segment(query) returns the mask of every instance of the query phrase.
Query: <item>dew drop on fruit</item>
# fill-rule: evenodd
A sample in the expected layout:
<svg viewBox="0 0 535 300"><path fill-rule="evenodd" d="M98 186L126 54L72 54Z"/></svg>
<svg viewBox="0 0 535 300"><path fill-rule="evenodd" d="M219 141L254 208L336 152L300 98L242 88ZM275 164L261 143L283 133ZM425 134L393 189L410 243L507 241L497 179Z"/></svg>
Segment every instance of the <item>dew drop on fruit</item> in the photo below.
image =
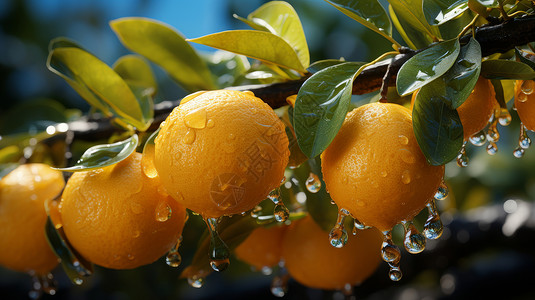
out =
<svg viewBox="0 0 535 300"><path fill-rule="evenodd" d="M205 219L210 236L209 257L210 261L210 265L212 269L218 272L224 271L228 267L230 263L229 259L230 255L230 251L228 247L225 242L221 239L217 230L217 226L218 220L214 218Z"/></svg>
<svg viewBox="0 0 535 300"><path fill-rule="evenodd" d="M368 226L365 225L356 218L354 218L354 229L361 230L363 230L371 228L372 227Z"/></svg>
<svg viewBox="0 0 535 300"><path fill-rule="evenodd" d="M255 208L254 207L250 214L252 218L258 218L260 212L262 211L262 207L257 205Z"/></svg>
<svg viewBox="0 0 535 300"><path fill-rule="evenodd" d="M166 262L168 266L175 267L175 268L180 266L182 260L181 256L178 251L178 249L180 246L180 242L182 237L181 236L178 242L177 240L177 242L168 253L166 257Z"/></svg>
<svg viewBox="0 0 535 300"><path fill-rule="evenodd" d="M208 119L206 125L207 128L213 128L215 124L215 123L212 119Z"/></svg>
<svg viewBox="0 0 535 300"><path fill-rule="evenodd" d="M171 208L166 201L160 201L157 205L155 209L155 219L159 222L165 222L170 219L172 214L172 210Z"/></svg>
<svg viewBox="0 0 535 300"><path fill-rule="evenodd" d="M501 108L498 120L501 126L506 126L510 125L512 118L511 114L509 112L506 108Z"/></svg>
<svg viewBox="0 0 535 300"><path fill-rule="evenodd" d="M526 80L522 83L521 87L521 90L524 94L529 95L531 95L533 92L535 88L535 81L531 80Z"/></svg>
<svg viewBox="0 0 535 300"><path fill-rule="evenodd" d="M385 178L383 177L387 177L388 174L387 171L383 170L383 172L382 170L380 174L381 176L381 177Z"/></svg>
<svg viewBox="0 0 535 300"><path fill-rule="evenodd" d="M401 177L401 181L405 184L409 184L411 181L410 171L408 170L404 170L402 173Z"/></svg>
<svg viewBox="0 0 535 300"><path fill-rule="evenodd" d="M193 287L196 288L200 288L203 286L204 282L204 278L195 276L191 276L193 277L188 277L188 284Z"/></svg>
<svg viewBox="0 0 535 300"><path fill-rule="evenodd" d="M469 162L469 159L466 152L466 141L465 141L460 149L456 159L457 165L460 167L467 167Z"/></svg>
<svg viewBox="0 0 535 300"><path fill-rule="evenodd" d="M306 187L308 191L312 193L316 193L320 191L322 185L320 180L317 175L311 172L310 172L309 176L306 181Z"/></svg>
<svg viewBox="0 0 535 300"><path fill-rule="evenodd" d="M469 138L469 140L474 146L478 146L479 147L484 145L486 141L486 135L484 131L483 130L473 135Z"/></svg>
<svg viewBox="0 0 535 300"><path fill-rule="evenodd" d="M402 161L408 164L412 164L416 161L414 156L409 149L399 149L398 152L398 154Z"/></svg>
<svg viewBox="0 0 535 300"><path fill-rule="evenodd" d="M421 252L425 249L426 241L425 237L417 230L412 221L403 221L402 223L405 231L404 246L407 251L412 254L416 254Z"/></svg>
<svg viewBox="0 0 535 300"><path fill-rule="evenodd" d="M133 238L138 238L140 235L140 231L139 230L135 230L133 233Z"/></svg>
<svg viewBox="0 0 535 300"><path fill-rule="evenodd" d="M195 141L196 135L194 130L190 128L189 128L183 138L183 143L187 144L191 144Z"/></svg>
<svg viewBox="0 0 535 300"><path fill-rule="evenodd" d="M425 223L424 228L424 235L429 239L438 239L442 235L443 229L443 225L441 221L437 210L436 205L434 199L427 204L428 212L428 217Z"/></svg>
<svg viewBox="0 0 535 300"><path fill-rule="evenodd" d="M206 127L207 119L207 114L204 108L200 108L189 112L189 113L184 116L184 121L185 125L189 128L199 129L203 129Z"/></svg>
<svg viewBox="0 0 535 300"><path fill-rule="evenodd" d="M401 145L407 145L409 141L408 137L404 135L399 135L399 141Z"/></svg>
<svg viewBox="0 0 535 300"><path fill-rule="evenodd" d="M448 187L446 185L444 181L442 181L442 182L439 186L436 193L435 192L434 198L437 200L442 200L446 199L449 193Z"/></svg>
<svg viewBox="0 0 535 300"><path fill-rule="evenodd" d="M528 95L522 92L520 92L517 97L518 102L523 103L527 101L528 99Z"/></svg>
<svg viewBox="0 0 535 300"><path fill-rule="evenodd" d="M274 277L272 281L270 290L273 295L280 298L285 296L288 290L288 281L290 277L288 273L283 275L279 275Z"/></svg>
<svg viewBox="0 0 535 300"><path fill-rule="evenodd" d="M344 223L345 219L349 214L347 210L343 208L339 210L336 223L329 233L329 240L331 245L337 248L341 248L347 243L348 239L348 235L344 227Z"/></svg>

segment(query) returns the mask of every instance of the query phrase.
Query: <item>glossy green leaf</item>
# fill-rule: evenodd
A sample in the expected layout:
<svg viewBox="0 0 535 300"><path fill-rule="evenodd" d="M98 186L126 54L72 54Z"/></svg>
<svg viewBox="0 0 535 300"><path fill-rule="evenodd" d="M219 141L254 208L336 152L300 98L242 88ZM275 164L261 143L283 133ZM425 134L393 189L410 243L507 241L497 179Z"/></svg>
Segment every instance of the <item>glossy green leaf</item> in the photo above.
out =
<svg viewBox="0 0 535 300"><path fill-rule="evenodd" d="M146 89L152 89L146 93L153 95L157 94L157 85L155 77L150 66L146 60L141 57L137 55L126 55L121 57L114 63L113 68L115 72L125 80L129 86L135 86Z"/></svg>
<svg viewBox="0 0 535 300"><path fill-rule="evenodd" d="M472 22L476 14L469 9L467 9L457 17L450 20L437 26L441 34L443 40L447 40L451 39L456 38L465 27Z"/></svg>
<svg viewBox="0 0 535 300"><path fill-rule="evenodd" d="M256 25L251 27L257 29L260 27L284 39L295 51L303 67L307 68L310 63L310 59L308 47L303 29L299 18L295 10L289 3L282 1L270 1L257 9L248 15L247 20Z"/></svg>
<svg viewBox="0 0 535 300"><path fill-rule="evenodd" d="M526 49L521 49L523 48L516 47L515 50L516 57L520 60L519 61L529 66L533 69L535 70L535 53Z"/></svg>
<svg viewBox="0 0 535 300"><path fill-rule="evenodd" d="M390 40L392 33L392 24L388 15L382 5L376 0L324 0L326 1L351 18Z"/></svg>
<svg viewBox="0 0 535 300"><path fill-rule="evenodd" d="M108 115L112 114L128 124L136 127L141 130L145 130L150 124L151 120L146 120L136 97L125 81L112 69L103 62L91 54L79 48L71 47L53 49L49 54L47 65L50 70L60 76L90 104L104 113Z"/></svg>
<svg viewBox="0 0 535 300"><path fill-rule="evenodd" d="M480 15L485 18L489 16L489 12L487 11L487 7L486 7L483 5L477 0L468 0L468 7L474 12Z"/></svg>
<svg viewBox="0 0 535 300"><path fill-rule="evenodd" d="M390 16L394 25L407 45L413 50L420 49L426 47L434 41L431 36L417 29L408 23L403 17L398 18L398 16L391 5L389 5L389 10Z"/></svg>
<svg viewBox="0 0 535 300"><path fill-rule="evenodd" d="M83 171L109 166L117 163L125 159L134 152L138 144L138 137L135 133L133 136L125 140L116 143L103 145L97 145L86 150L82 156L74 166L65 168L58 168L58 170L70 172Z"/></svg>
<svg viewBox="0 0 535 300"><path fill-rule="evenodd" d="M487 60L482 62L481 75L489 79L508 79L527 80L531 80L535 79L535 70L528 65L521 62L498 59L494 60Z"/></svg>
<svg viewBox="0 0 535 300"><path fill-rule="evenodd" d="M388 0L398 19L399 20L403 20L409 24L417 30L427 35L432 38L434 37L438 38L440 37L440 33L437 28L428 24L427 22L422 8L423 4L423 0Z"/></svg>
<svg viewBox="0 0 535 300"><path fill-rule="evenodd" d="M433 25L440 25L453 19L457 18L468 9L468 0L423 0L423 11L428 24Z"/></svg>
<svg viewBox="0 0 535 300"><path fill-rule="evenodd" d="M49 52L55 49L60 48L65 48L72 47L81 49L87 51L81 46L77 43L67 38L63 37L59 37L50 41L49 46L48 48Z"/></svg>
<svg viewBox="0 0 535 300"><path fill-rule="evenodd" d="M491 79L493 80L490 80L492 85L495 92L495 98L502 109L503 108L507 108L506 102L505 99L505 95L503 86L501 80L495 79Z"/></svg>
<svg viewBox="0 0 535 300"><path fill-rule="evenodd" d="M323 60L317 61L311 64L307 69L310 73L315 73L319 71L328 67L329 67L343 63L347 62L346 61L334 59L325 59L327 60Z"/></svg>
<svg viewBox="0 0 535 300"><path fill-rule="evenodd" d="M207 64L211 72L217 79L217 85L222 88L233 86L241 85L246 73L250 70L251 66L248 60L245 56L239 55L225 51L216 51L212 53L203 53L202 57Z"/></svg>
<svg viewBox="0 0 535 300"><path fill-rule="evenodd" d="M93 272L93 265L77 254L71 247L67 241L63 232L63 228L56 229L50 217L48 217L45 227L45 234L48 242L52 250L61 261L61 264L67 276L68 276L72 283L79 285L83 282L82 277L90 276Z"/></svg>
<svg viewBox="0 0 535 300"><path fill-rule="evenodd" d="M433 86L436 90L437 94L442 94L441 86L445 86L444 94L451 108L456 109L461 106L471 93L475 86L478 80L481 68L481 48L478 42L472 38L468 44L461 47L461 50L453 66L443 75L429 84ZM444 81L437 86L435 82L440 80Z"/></svg>
<svg viewBox="0 0 535 300"><path fill-rule="evenodd" d="M306 71L293 48L283 39L276 35L269 32L250 30L233 30L231 31L225 31L193 39L189 39L189 41L247 56L256 59L301 72L305 73Z"/></svg>
<svg viewBox="0 0 535 300"><path fill-rule="evenodd" d="M449 70L456 60L460 50L460 45L458 40L454 39L437 44L417 54L411 58L402 66L398 72L396 82L398 93L403 96L411 93L437 78Z"/></svg>
<svg viewBox="0 0 535 300"><path fill-rule="evenodd" d="M348 62L329 67L314 74L308 79L305 82L300 89L295 103L293 120L296 136L300 147L304 154L311 158L315 157L325 150L335 137L345 118L351 98L353 81L359 68L365 63L360 63Z"/></svg>
<svg viewBox="0 0 535 300"><path fill-rule="evenodd" d="M432 85L425 85L418 93L416 97L412 112L413 122L413 129L418 143L423 153L430 164L435 165L442 165L454 159L462 145L463 141L463 128L458 114L456 110L449 107L447 99L442 95L436 92Z"/></svg>
<svg viewBox="0 0 535 300"><path fill-rule="evenodd" d="M134 17L130 18L123 18L111 21L110 25L120 40L128 49L141 55L163 68L176 82L189 91L207 90L216 89L217 87L207 66L190 44L186 42L184 37L178 32L167 25L151 19Z"/></svg>

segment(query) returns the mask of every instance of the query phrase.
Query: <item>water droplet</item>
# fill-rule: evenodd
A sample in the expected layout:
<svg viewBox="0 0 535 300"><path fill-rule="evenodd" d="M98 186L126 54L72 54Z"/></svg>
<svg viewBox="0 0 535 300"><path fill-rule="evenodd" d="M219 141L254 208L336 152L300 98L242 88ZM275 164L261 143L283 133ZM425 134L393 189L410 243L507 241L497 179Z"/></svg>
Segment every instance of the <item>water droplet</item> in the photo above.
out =
<svg viewBox="0 0 535 300"><path fill-rule="evenodd" d="M411 181L410 171L408 170L404 170L401 176L401 181L405 184L409 184Z"/></svg>
<svg viewBox="0 0 535 300"><path fill-rule="evenodd" d="M127 257L128 260L134 260L135 257L131 254L128 254Z"/></svg>
<svg viewBox="0 0 535 300"><path fill-rule="evenodd" d="M491 155L495 155L498 151L498 149L496 143L492 142L489 142L489 144L486 149L488 154Z"/></svg>
<svg viewBox="0 0 535 300"><path fill-rule="evenodd" d="M524 94L529 95L531 95L533 92L535 88L535 81L531 80L526 80L522 83L521 87L521 90Z"/></svg>
<svg viewBox="0 0 535 300"><path fill-rule="evenodd" d="M170 219L172 214L172 210L171 208L166 201L160 201L157 205L155 209L155 217L158 222L165 222Z"/></svg>
<svg viewBox="0 0 535 300"><path fill-rule="evenodd" d="M380 177L387 177L388 174L386 170L382 170L384 171L381 171L380 175L382 176Z"/></svg>
<svg viewBox="0 0 535 300"><path fill-rule="evenodd" d="M140 231L139 230L135 230L133 233L133 237L136 238L138 238L140 235Z"/></svg>
<svg viewBox="0 0 535 300"><path fill-rule="evenodd" d="M204 108L200 108L189 112L189 113L184 116L184 121L185 125L189 128L199 129L203 129L206 127L207 119L207 114Z"/></svg>
<svg viewBox="0 0 535 300"><path fill-rule="evenodd" d="M436 208L435 201L433 200L427 204L429 214L424 226L424 235L429 239L438 239L442 234L443 230L443 226Z"/></svg>
<svg viewBox="0 0 535 300"><path fill-rule="evenodd" d="M83 280L80 278L74 278L73 282L77 285L79 285L83 284Z"/></svg>
<svg viewBox="0 0 535 300"><path fill-rule="evenodd" d="M317 175L311 172L310 172L309 176L306 181L306 187L308 191L312 193L316 193L320 191L322 185L320 180Z"/></svg>
<svg viewBox="0 0 535 300"><path fill-rule="evenodd" d="M341 248L347 243L348 239L348 235L344 227L344 222L345 218L349 215L348 211L343 208L339 210L336 223L329 233L329 238L331 245L337 248Z"/></svg>
<svg viewBox="0 0 535 300"><path fill-rule="evenodd" d="M50 273L43 275L37 275L33 272L31 272L32 278L32 290L28 294L31 299L39 299L44 293L50 295L55 295L57 291L57 284L52 274Z"/></svg>
<svg viewBox="0 0 535 300"><path fill-rule="evenodd" d="M181 256L178 251L179 245L180 247L180 242L182 238L182 235L177 242L173 247L168 253L166 257L166 263L167 265L175 268L180 266L182 260Z"/></svg>
<svg viewBox="0 0 535 300"><path fill-rule="evenodd" d="M396 267L392 267L389 271L389 278L393 281L397 281L401 280L402 276L402 272L401 272L400 268Z"/></svg>
<svg viewBox="0 0 535 300"><path fill-rule="evenodd" d="M267 266L263 266L260 271L261 271L262 274L268 276L272 274L273 273L273 269L272 268Z"/></svg>
<svg viewBox="0 0 535 300"><path fill-rule="evenodd" d="M151 145L146 145L143 151L142 159L141 161L144 174L149 178L154 178L158 175L154 162L155 149L155 145L153 144L149 144Z"/></svg>
<svg viewBox="0 0 535 300"><path fill-rule="evenodd" d="M392 263L394 264L399 263L401 256L401 252L399 248L394 244L391 238L391 232L386 232L385 235L383 242L381 251L382 257L383 260L388 263Z"/></svg>
<svg viewBox="0 0 535 300"><path fill-rule="evenodd" d="M403 221L402 223L405 231L405 235L404 244L405 248L408 252L412 254L416 254L421 252L425 249L426 241L425 237L417 230L412 221Z"/></svg>
<svg viewBox="0 0 535 300"><path fill-rule="evenodd" d="M468 165L469 159L466 152L466 141L465 141L462 146L458 153L456 161L457 161L457 165L460 167L467 167Z"/></svg>
<svg viewBox="0 0 535 300"><path fill-rule="evenodd" d="M231 133L229 133L228 138L230 140L234 140L236 138L235 134Z"/></svg>
<svg viewBox="0 0 535 300"><path fill-rule="evenodd" d="M359 230L363 230L371 228L370 226L367 226L362 223L356 218L354 218L354 228L355 228Z"/></svg>
<svg viewBox="0 0 535 300"><path fill-rule="evenodd" d="M531 144L531 140L528 136L526 127L522 124L521 123L520 129L520 133L518 142L519 146L523 149L527 149L529 148Z"/></svg>
<svg viewBox="0 0 535 300"><path fill-rule="evenodd" d="M280 201L280 190L281 189L277 188L273 190L268 194L268 198L276 204Z"/></svg>
<svg viewBox="0 0 535 300"><path fill-rule="evenodd" d="M139 214L143 212L143 207L140 203L133 201L130 204L131 209L134 214Z"/></svg>
<svg viewBox="0 0 535 300"><path fill-rule="evenodd" d="M511 115L507 109L505 108L501 108L500 110L500 114L498 120L501 126L506 126L510 125L512 119Z"/></svg>
<svg viewBox="0 0 535 300"><path fill-rule="evenodd" d="M523 148L519 147L517 147L513 152L514 157L518 158L522 158L524 156L525 150Z"/></svg>
<svg viewBox="0 0 535 300"><path fill-rule="evenodd" d="M407 137L404 135L399 135L399 141L401 145L407 145L409 141L408 137Z"/></svg>
<svg viewBox="0 0 535 300"><path fill-rule="evenodd" d="M259 214L262 210L262 207L257 205L251 212L251 217L256 218L258 218Z"/></svg>
<svg viewBox="0 0 535 300"><path fill-rule="evenodd" d="M517 99L520 103L523 103L527 101L528 99L528 95L522 92L518 94Z"/></svg>
<svg viewBox="0 0 535 300"><path fill-rule="evenodd" d="M195 141L196 135L194 129L189 128L184 137L183 138L183 143L187 144L191 144Z"/></svg>
<svg viewBox="0 0 535 300"><path fill-rule="evenodd" d="M282 201L281 201L275 205L274 210L274 215L277 222L284 222L288 219L290 214L288 208L284 205Z"/></svg>
<svg viewBox="0 0 535 300"><path fill-rule="evenodd" d="M206 127L209 128L213 128L215 124L213 120L211 119L209 119L206 124Z"/></svg>
<svg viewBox="0 0 535 300"><path fill-rule="evenodd" d="M499 117L501 113L501 109L499 107L497 110L496 108L490 122L487 133L487 139L491 142L498 142L500 137L499 131L497 129L497 125Z"/></svg>
<svg viewBox="0 0 535 300"><path fill-rule="evenodd" d="M196 288L200 288L203 286L204 282L204 278L195 276L191 276L193 277L188 277L188 284L193 287Z"/></svg>
<svg viewBox="0 0 535 300"><path fill-rule="evenodd" d="M398 151L398 155L400 156L401 160L408 164L412 164L415 162L415 158L411 151L407 149L401 149L399 150Z"/></svg>
<svg viewBox="0 0 535 300"><path fill-rule="evenodd" d="M217 226L218 220L214 218L205 219L210 236L210 242L209 253L210 265L212 269L218 272L224 271L228 267L230 263L229 259L230 255L230 251L228 247L222 239L221 239L217 230Z"/></svg>
<svg viewBox="0 0 535 300"><path fill-rule="evenodd" d="M486 140L486 135L483 130L475 134L469 138L470 142L475 146L482 146L485 144Z"/></svg>
<svg viewBox="0 0 535 300"><path fill-rule="evenodd" d="M289 274L285 274L281 276L275 276L272 281L271 286L271 293L275 296L280 298L285 296L288 290L288 286Z"/></svg>
<svg viewBox="0 0 535 300"><path fill-rule="evenodd" d="M446 199L449 193L448 187L446 185L443 181L438 188L436 194L435 192L434 198L437 200L442 200Z"/></svg>

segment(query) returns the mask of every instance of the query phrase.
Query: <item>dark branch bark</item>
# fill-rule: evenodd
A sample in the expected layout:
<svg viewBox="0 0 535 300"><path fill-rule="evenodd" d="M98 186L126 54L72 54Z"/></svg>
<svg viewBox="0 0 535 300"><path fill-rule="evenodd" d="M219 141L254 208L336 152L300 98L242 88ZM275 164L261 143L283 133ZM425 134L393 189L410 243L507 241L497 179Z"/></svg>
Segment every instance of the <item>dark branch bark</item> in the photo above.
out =
<svg viewBox="0 0 535 300"><path fill-rule="evenodd" d="M480 43L483 57L496 53L502 53L510 50L517 46L523 45L535 41L535 15L514 19L502 24L482 26L476 30L476 40ZM397 55L391 64L391 59L379 62L366 68L353 83L353 94L359 95L369 93L380 89L390 64L388 86L395 86L397 73L401 66L409 59L423 49L405 51ZM273 108L277 108L286 105L286 98L297 93L308 77L297 80L273 84L240 86L228 88L233 90L251 91ZM116 129L111 125L108 119L93 121L83 119L75 122L71 128L77 138L92 140L100 139L104 135L108 135ZM155 106L155 118L151 129L155 129L180 101L166 101ZM460 38L461 44L467 43L471 37L471 33Z"/></svg>

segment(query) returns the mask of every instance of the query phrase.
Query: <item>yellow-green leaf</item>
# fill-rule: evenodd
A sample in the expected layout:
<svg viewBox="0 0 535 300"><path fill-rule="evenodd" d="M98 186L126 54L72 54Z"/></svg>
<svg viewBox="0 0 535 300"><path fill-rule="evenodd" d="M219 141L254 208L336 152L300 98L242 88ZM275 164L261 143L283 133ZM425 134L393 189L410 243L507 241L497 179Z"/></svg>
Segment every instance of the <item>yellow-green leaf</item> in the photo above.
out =
<svg viewBox="0 0 535 300"><path fill-rule="evenodd" d="M111 21L110 25L124 45L129 49L143 56L161 67L168 72L170 76L182 86L189 91L207 90L216 89L217 87L207 66L190 44L186 42L184 37L178 32L167 25L151 19L137 18L123 18Z"/></svg>
<svg viewBox="0 0 535 300"><path fill-rule="evenodd" d="M411 48L416 50L425 47L433 42L432 38L424 32L420 31L412 26L403 18L399 18L391 5L389 5L389 10L390 16L394 25L407 45Z"/></svg>
<svg viewBox="0 0 535 300"><path fill-rule="evenodd" d="M52 50L49 54L47 65L50 70L60 76L87 101L93 106L108 115L113 114L126 123L136 127L141 130L146 130L150 124L150 120L145 120L143 112L135 95L125 81L112 69L98 58L82 49L74 47L64 47Z"/></svg>
<svg viewBox="0 0 535 300"><path fill-rule="evenodd" d="M417 30L428 35L432 38L440 38L440 33L437 27L433 27L427 23L422 7L423 0L388 0L396 14L398 19L403 19L409 24Z"/></svg>
<svg viewBox="0 0 535 300"><path fill-rule="evenodd" d="M289 3L282 1L272 1L263 5L253 12L248 15L247 19L251 22L258 25L252 28L258 29L258 27L262 27L266 30L284 39L296 52L302 65L306 68L310 63L310 59L309 52L304 32L299 18L295 10Z"/></svg>
<svg viewBox="0 0 535 300"><path fill-rule="evenodd" d="M139 56L135 55L126 55L121 57L114 63L113 68L123 79L127 84L140 87L147 89L151 89L150 95L156 94L157 90L157 84L154 75L150 66L145 59Z"/></svg>
<svg viewBox="0 0 535 300"><path fill-rule="evenodd" d="M282 38L269 32L250 30L233 30L231 31L225 31L193 39L189 39L189 41L247 56L256 59L283 67L295 70L302 73L306 73L305 67L302 64L293 48Z"/></svg>

